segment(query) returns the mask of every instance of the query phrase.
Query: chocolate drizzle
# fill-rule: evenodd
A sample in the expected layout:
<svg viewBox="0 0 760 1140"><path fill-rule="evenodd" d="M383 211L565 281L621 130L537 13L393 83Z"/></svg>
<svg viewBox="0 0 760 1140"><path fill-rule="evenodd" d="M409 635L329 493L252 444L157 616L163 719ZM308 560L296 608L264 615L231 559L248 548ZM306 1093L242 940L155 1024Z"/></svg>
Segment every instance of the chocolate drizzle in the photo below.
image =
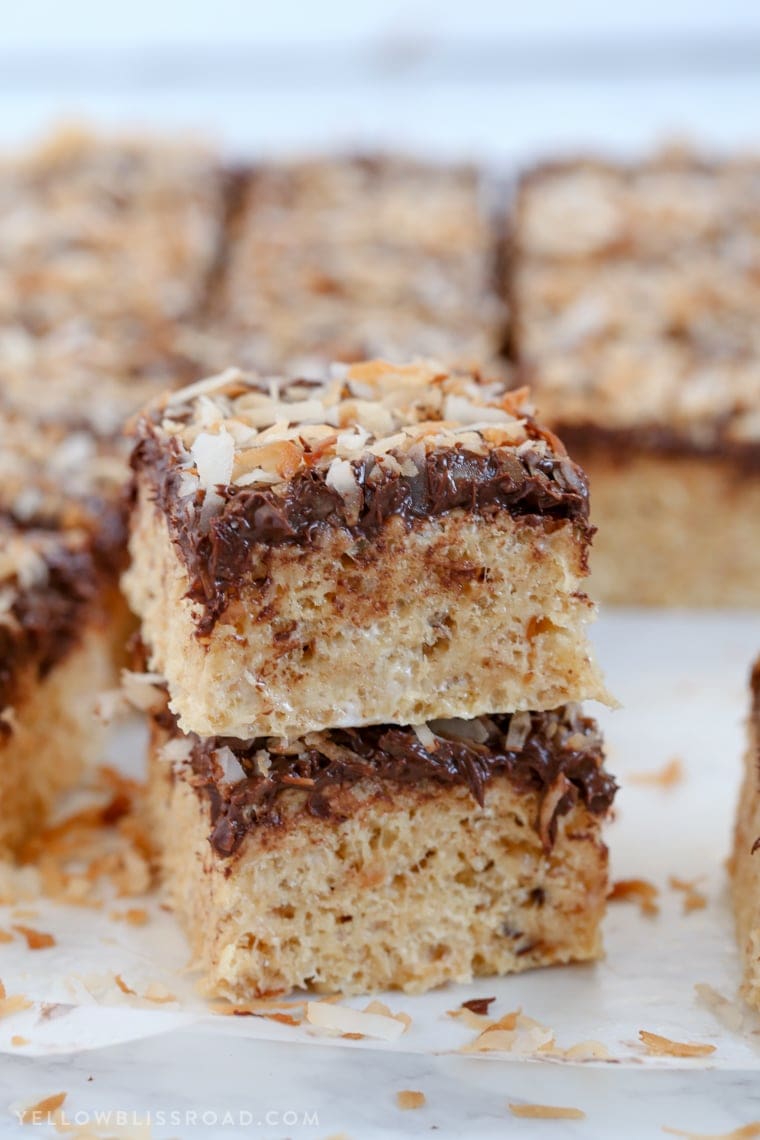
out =
<svg viewBox="0 0 760 1140"><path fill-rule="evenodd" d="M488 783L499 776L508 778L518 793L537 795L541 800L535 826L547 848L554 842L558 818L580 801L594 814L603 815L609 809L617 787L613 778L604 770L602 744L594 721L569 706L553 712L515 714L522 718L519 734L510 734L511 714L480 718L471 724L481 729L482 740L456 738L440 726L432 748L423 744L413 728L383 725L314 733L285 747L278 739L259 738L244 742L227 738L201 739L192 735L189 762L192 782L209 798L212 829L209 843L222 858L232 855L252 828L283 825L282 798L287 792L301 796L301 809L317 819L341 819L337 798L339 791L361 781L373 782L379 794L406 785L436 787L459 785L468 788L476 802L483 805ZM246 775L233 784L226 784L218 753L229 748ZM171 717L161 713L158 723L173 736L182 736ZM549 792L558 793L548 820L541 809Z"/></svg>
<svg viewBox="0 0 760 1140"><path fill-rule="evenodd" d="M38 678L43 679L50 671L80 640L85 614L97 590L97 573L90 548L61 541L45 551L43 558L47 571L43 582L25 587L13 586L14 595L6 619L0 622L0 710L12 705L20 669L32 663ZM0 734L10 732L10 725L0 720Z"/></svg>
<svg viewBox="0 0 760 1140"><path fill-rule="evenodd" d="M590 542L588 488L584 472L562 452L557 454L527 447L518 451L500 447L483 456L459 447L430 452L414 476L391 473L368 454L351 464L359 491L358 514L349 522L343 497L326 482L326 470L312 467L275 488L224 486L219 489L224 501L221 511L212 519L207 535L199 532L196 513L180 498L179 487L182 474L176 441L163 442L152 425L143 420L140 439L132 455L132 469L147 476L151 492L168 523L170 534L180 551L190 579L189 597L204 608L198 632L208 634L255 562L252 553L255 546L308 545L327 527L346 529L354 539L374 539L391 516L400 518L409 529L422 520L460 508L483 516L505 510L515 517L573 520ZM544 438L540 427L527 424L532 439Z"/></svg>

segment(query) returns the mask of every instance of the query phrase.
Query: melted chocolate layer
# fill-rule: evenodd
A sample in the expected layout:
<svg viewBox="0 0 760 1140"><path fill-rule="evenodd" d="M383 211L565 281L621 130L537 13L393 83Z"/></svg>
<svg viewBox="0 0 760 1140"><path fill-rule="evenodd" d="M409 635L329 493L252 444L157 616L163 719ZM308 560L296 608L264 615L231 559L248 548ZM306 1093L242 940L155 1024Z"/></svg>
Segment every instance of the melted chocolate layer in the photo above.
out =
<svg viewBox="0 0 760 1140"><path fill-rule="evenodd" d="M547 847L554 842L558 818L580 801L595 815L606 814L616 792L616 781L604 770L602 745L595 722L569 707L551 712L521 714L520 731L510 733L511 714L480 718L472 724L482 730L483 741L455 737L440 727L433 747L425 747L413 728L383 725L351 729L337 729L315 734L291 745L286 753L277 750L281 742L260 738L244 742L226 738L193 738L190 759L193 783L209 798L212 828L209 840L219 856L228 857L238 849L246 834L257 827L283 824L279 798L297 788L303 797L303 810L319 819L341 818L334 804L336 792L361 780L381 782L391 793L394 785L465 786L481 806L490 780L505 776L519 793L539 795L542 806L551 792L554 796L547 819L541 809L535 825ZM230 749L246 776L231 785L226 784L217 754L224 748ZM160 713L159 722L171 735L181 735L172 716Z"/></svg>
<svg viewBox="0 0 760 1140"><path fill-rule="evenodd" d="M623 463L643 454L676 458L698 458L723 461L736 468L737 475L760 472L760 441L742 441L728 438L718 422L710 425L709 436L701 441L683 432L660 425L646 425L624 429L605 428L598 424L572 424L560 425L557 430L572 451L582 457L597 453L618 462Z"/></svg>
<svg viewBox="0 0 760 1140"><path fill-rule="evenodd" d="M38 678L43 679L58 662L62 660L79 641L87 611L98 589L98 573L90 547L74 548L62 541L43 554L47 572L44 581L27 587L12 586L14 597L9 610L9 620L0 622L0 710L12 705L20 668L33 664ZM10 725L3 719L0 723L0 735L11 733Z"/></svg>
<svg viewBox="0 0 760 1140"><path fill-rule="evenodd" d="M484 516L505 510L515 517L569 519L577 523L588 543L593 532L588 523L588 487L584 472L564 454L547 454L528 448L521 453L499 448L484 456L459 448L429 453L417 475L391 474L368 456L351 463L360 493L358 516L349 522L343 497L326 483L326 471L317 469L305 470L277 488L237 487L233 485L221 488L225 504L205 535L199 532L195 519L178 497L181 474L176 449L161 442L152 426L145 422L131 461L135 471L147 475L153 496L168 522L170 535L179 548L191 581L189 597L205 608L199 631L208 634L244 579L254 546L307 545L325 527L344 528L355 538L373 539L391 516L400 517L409 529L417 522L459 508ZM536 439L541 438L541 429L530 427Z"/></svg>

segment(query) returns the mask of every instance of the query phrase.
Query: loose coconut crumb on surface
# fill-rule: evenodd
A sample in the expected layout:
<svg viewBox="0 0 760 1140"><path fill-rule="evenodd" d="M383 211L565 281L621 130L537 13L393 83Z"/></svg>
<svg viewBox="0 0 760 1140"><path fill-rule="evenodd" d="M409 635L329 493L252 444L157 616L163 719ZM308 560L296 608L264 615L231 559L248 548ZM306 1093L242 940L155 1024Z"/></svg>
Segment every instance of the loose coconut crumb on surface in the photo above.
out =
<svg viewBox="0 0 760 1140"><path fill-rule="evenodd" d="M655 1056L669 1056L683 1058L708 1056L716 1051L716 1046L704 1043L687 1043L675 1041L661 1035L644 1030L640 1030L638 1035L648 1054Z"/></svg>
<svg viewBox="0 0 760 1140"><path fill-rule="evenodd" d="M426 1102L426 1098L423 1092L416 1090L401 1090L396 1095L396 1102L398 1107L403 1110L412 1110L422 1108Z"/></svg>
<svg viewBox="0 0 760 1140"><path fill-rule="evenodd" d="M508 1106L513 1115L520 1118L545 1119L585 1119L586 1113L578 1108L531 1104L523 1104L510 1102Z"/></svg>
<svg viewBox="0 0 760 1140"><path fill-rule="evenodd" d="M56 945L56 939L52 934L34 929L34 928L19 924L13 924L13 930L20 934L26 941L29 950L38 950L52 947Z"/></svg>
<svg viewBox="0 0 760 1140"><path fill-rule="evenodd" d="M728 1132L719 1134L710 1134L698 1133L666 1126L662 1126L662 1131L666 1134L685 1138L685 1140L753 1140L753 1138L760 1137L760 1122L751 1122Z"/></svg>
<svg viewBox="0 0 760 1140"><path fill-rule="evenodd" d="M652 883L644 879L627 879L614 882L608 897L608 902L633 902L638 904L642 914L648 917L653 917L659 914L659 907L656 901L659 896L659 889Z"/></svg>
<svg viewBox="0 0 760 1140"><path fill-rule="evenodd" d="M672 875L669 879L669 885L672 889L683 893L683 913L688 914L696 910L706 909L707 904L707 898L702 891L698 889L696 884L700 881L699 879L691 880L686 880Z"/></svg>
<svg viewBox="0 0 760 1140"><path fill-rule="evenodd" d="M468 1028L478 1030L478 1036L461 1048L461 1053L501 1051L519 1055L538 1055L551 1060L582 1062L595 1060L605 1061L610 1059L609 1049L602 1042L594 1040L581 1041L567 1048L557 1046L553 1031L536 1020L525 1015L519 1009L508 1013L499 1018L491 1018L486 1015L475 1012L469 1007L471 1003L465 1002L458 1009L446 1011L448 1016L459 1021ZM488 1004L495 999L486 999Z"/></svg>
<svg viewBox="0 0 760 1140"><path fill-rule="evenodd" d="M661 768L649 771L644 771L637 773L633 773L627 776L626 782L631 784L656 786L665 789L669 789L683 782L685 778L685 768L682 760L675 756Z"/></svg>
<svg viewBox="0 0 760 1140"><path fill-rule="evenodd" d="M329 1001L307 1001L305 1019L308 1024L331 1035L359 1039L367 1037L390 1041L396 1040L406 1032L413 1020L405 1013L393 1014L385 1004L376 1000L369 1003L364 1010L356 1010L346 1006L339 1005Z"/></svg>
<svg viewBox="0 0 760 1140"><path fill-rule="evenodd" d="M24 1108L20 1115L21 1122L27 1124L52 1123L54 1114L61 1108L67 1097L67 1092L60 1092L46 1097L35 1103Z"/></svg>
<svg viewBox="0 0 760 1140"><path fill-rule="evenodd" d="M29 1039L20 1035L11 1035L11 1045L14 1047L22 1047L27 1045L31 1043Z"/></svg>
<svg viewBox="0 0 760 1140"><path fill-rule="evenodd" d="M5 987L2 981L0 981L0 1019L6 1017L11 1016L16 1013L31 1007L32 1003L25 996L20 994L14 995L7 995Z"/></svg>

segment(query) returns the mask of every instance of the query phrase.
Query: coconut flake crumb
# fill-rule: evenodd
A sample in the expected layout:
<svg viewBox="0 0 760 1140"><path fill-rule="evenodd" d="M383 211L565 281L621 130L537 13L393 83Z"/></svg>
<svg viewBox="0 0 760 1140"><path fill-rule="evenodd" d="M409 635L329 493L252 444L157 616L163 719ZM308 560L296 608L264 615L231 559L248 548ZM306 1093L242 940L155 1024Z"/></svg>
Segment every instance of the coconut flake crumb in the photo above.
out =
<svg viewBox="0 0 760 1140"><path fill-rule="evenodd" d="M661 1035L644 1030L640 1030L638 1035L648 1054L654 1056L667 1056L683 1058L708 1056L716 1051L716 1046L705 1043L688 1043L675 1041Z"/></svg>
<svg viewBox="0 0 760 1140"><path fill-rule="evenodd" d="M627 781L632 784L656 786L665 789L669 789L681 783L685 778L685 769L682 761L679 757L674 757L662 767L658 769L629 774Z"/></svg>
<svg viewBox="0 0 760 1140"><path fill-rule="evenodd" d="M29 950L39 950L52 947L56 945L55 937L51 934L37 930L31 927L20 924L13 924L13 929L25 939Z"/></svg>
<svg viewBox="0 0 760 1140"><path fill-rule="evenodd" d="M577 1108L524 1103L514 1103L510 1102L508 1106L511 1113L518 1118L542 1119L585 1119L587 1113Z"/></svg>
<svg viewBox="0 0 760 1140"><path fill-rule="evenodd" d="M324 1001L308 1001L306 1007L306 1021L316 1028L324 1030L336 1035L350 1034L390 1041L396 1040L402 1036L408 1027L399 1017L381 1012L361 1011Z"/></svg>
<svg viewBox="0 0 760 1140"><path fill-rule="evenodd" d="M659 889L652 883L644 879L630 879L626 880L619 880L614 883L608 896L608 902L633 902L638 904L643 915L653 917L659 914L659 906L655 900L659 897Z"/></svg>
<svg viewBox="0 0 760 1140"><path fill-rule="evenodd" d="M697 910L705 909L707 905L707 899L703 892L698 889L696 885L699 879L691 880L685 880L672 875L669 879L669 884L672 889L683 893L683 911L685 915Z"/></svg>
<svg viewBox="0 0 760 1140"><path fill-rule="evenodd" d="M35 1103L24 1108L20 1115L21 1122L25 1124L51 1123L54 1115L63 1105L67 1096L67 1092L60 1092L46 1097Z"/></svg>
<svg viewBox="0 0 760 1140"><path fill-rule="evenodd" d="M662 1131L666 1134L684 1138L688 1140L752 1140L760 1136L760 1122L751 1122L730 1131L719 1134L710 1134L698 1133L666 1126L662 1126Z"/></svg>
<svg viewBox="0 0 760 1140"><path fill-rule="evenodd" d="M426 1102L426 1098L423 1092L416 1090L401 1090L396 1095L396 1102L398 1107L403 1110L415 1110L423 1107Z"/></svg>

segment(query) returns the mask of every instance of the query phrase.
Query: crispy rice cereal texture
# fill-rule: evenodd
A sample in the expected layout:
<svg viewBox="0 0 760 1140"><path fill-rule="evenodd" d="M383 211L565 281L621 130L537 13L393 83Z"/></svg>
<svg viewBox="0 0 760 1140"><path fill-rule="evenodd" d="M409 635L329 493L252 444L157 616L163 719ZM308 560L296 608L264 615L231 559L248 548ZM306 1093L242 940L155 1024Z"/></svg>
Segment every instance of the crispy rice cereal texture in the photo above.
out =
<svg viewBox="0 0 760 1140"><path fill-rule="evenodd" d="M470 717L493 710L541 709L606 695L584 631L593 609L583 590L588 540L585 479L557 440L526 417L525 392L512 393L425 365L398 367L375 362L355 366L323 385L267 386L234 372L175 395L143 419L134 456L138 485L131 537L132 564L124 583L151 653L150 667L165 675L182 728L203 735L292 734L325 727L385 722L416 723L434 716Z"/></svg>
<svg viewBox="0 0 760 1140"><path fill-rule="evenodd" d="M153 828L161 846L162 869L171 904L186 931L207 992L238 1001L304 986L347 993L393 988L417 993L449 981L468 982L476 975L503 974L540 966L595 959L601 952L600 928L607 888L607 852L600 836L603 814L593 814L580 799L557 818L553 842L542 842L537 822L548 799L557 804L563 780L542 797L535 791L522 791L503 773L487 782L481 807L466 786L421 780L409 784L370 777L334 786L323 818L305 809L303 789L292 787L278 798L276 816L252 825L229 858L222 856L210 841L213 798L235 794L217 782L214 794L196 780L191 762L181 759L183 739L169 740L154 723L150 787ZM227 777L237 764L229 748L223 749Z"/></svg>
<svg viewBox="0 0 760 1140"><path fill-rule="evenodd" d="M673 152L630 167L585 161L542 167L523 180L517 203L508 289L511 298L513 355L520 374L534 383L541 412L566 441L590 477L593 522L600 531L592 559L592 590L602 601L664 605L757 605L759 600L760 541L753 523L760 501L760 379L756 272L760 164L750 159L715 163Z"/></svg>
<svg viewBox="0 0 760 1140"><path fill-rule="evenodd" d="M738 805L732 868L733 900L738 942L743 968L743 996L751 1006L760 1010L760 842L760 734L760 660L755 663L751 679L751 705L748 748L745 759L745 774Z"/></svg>

